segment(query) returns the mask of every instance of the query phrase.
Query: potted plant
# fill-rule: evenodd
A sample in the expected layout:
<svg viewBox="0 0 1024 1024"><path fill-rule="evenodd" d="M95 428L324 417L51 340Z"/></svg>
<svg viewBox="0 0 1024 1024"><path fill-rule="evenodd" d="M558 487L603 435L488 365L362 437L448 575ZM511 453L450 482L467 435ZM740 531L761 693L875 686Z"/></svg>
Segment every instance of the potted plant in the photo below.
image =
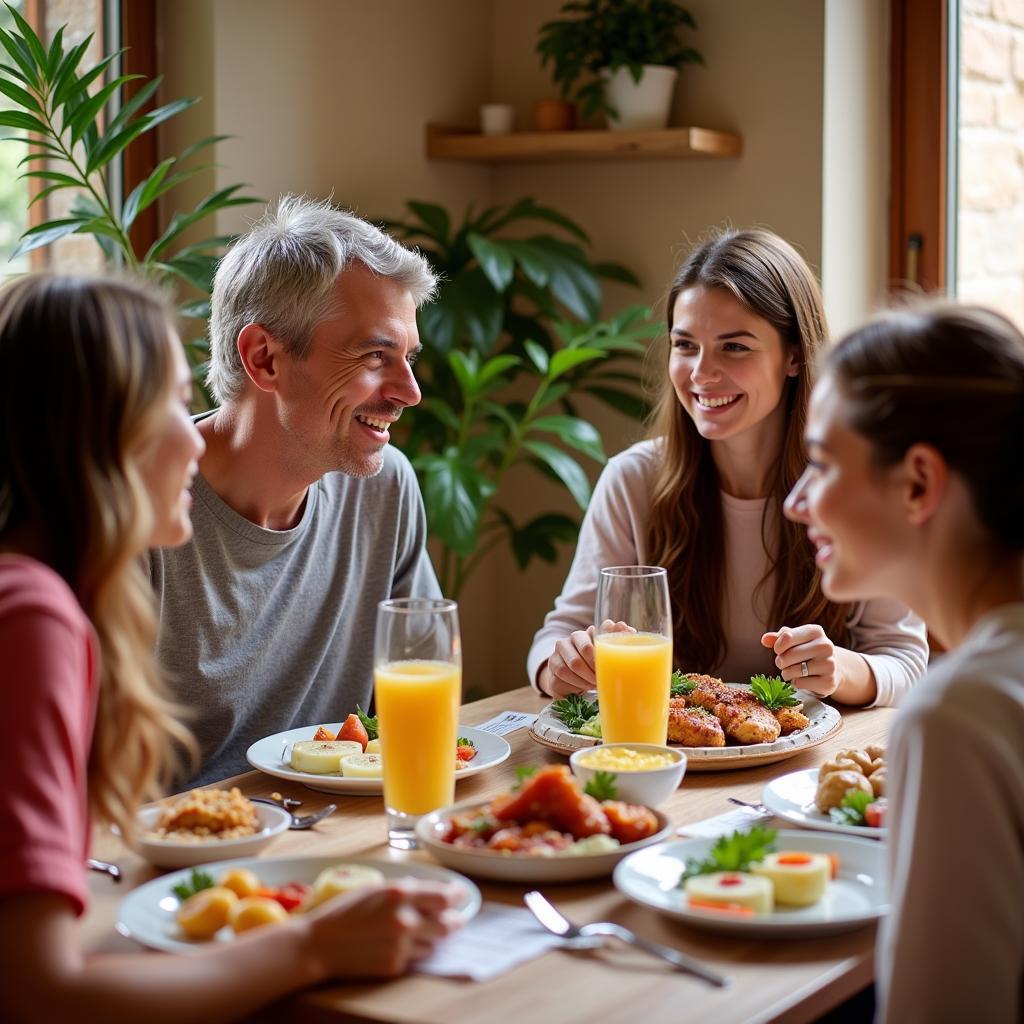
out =
<svg viewBox="0 0 1024 1024"><path fill-rule="evenodd" d="M204 137L177 156L166 156L125 198L120 195L114 170L123 151L141 136L198 102L197 98L177 99L151 110L142 110L161 84L160 77L144 83L132 98L117 108L113 104L126 82L143 76L114 74L122 50L108 55L87 72L79 67L93 35L70 47L64 43L65 26L60 27L48 47L17 10L6 5L16 26L9 31L0 28L0 83L0 92L9 101L8 109L0 110L0 127L27 133L0 139L27 142L31 150L21 161L23 178L36 179L45 186L30 202L31 206L57 191L71 190L75 198L68 215L29 227L10 260L72 234L93 235L111 265L124 266L186 293L178 309L181 316L204 324L209 315L209 297L219 252L232 238L218 235L184 246L182 236L187 229L226 208L264 201L238 194L245 185L233 184L204 197L190 212L175 212L162 233L145 252L136 252L128 235L140 213L209 165L195 163L194 156L227 136ZM204 329L183 341L196 383L196 405L210 404L200 381L209 353Z"/></svg>
<svg viewBox="0 0 1024 1024"><path fill-rule="evenodd" d="M436 301L418 311L422 349L416 366L425 399L405 412L393 431L393 438L412 459L422 485L429 531L440 549L436 563L443 592L456 598L492 547L507 545L521 569L534 558L554 562L558 545L574 542L580 528L577 517L538 508L517 522L505 505L512 486L508 472L522 463L560 483L582 511L590 498L590 482L578 456L602 465L606 459L599 430L581 415L576 400L585 394L629 416L640 418L647 409L639 389L641 360L649 341L664 329L637 304L601 321L602 278L636 286L636 278L622 265L593 261L584 248L590 240L578 225L559 212L526 199L466 214L458 223L438 204L410 201L406 220L383 222L396 235L417 244L444 281ZM542 223L547 230L527 235L522 229L527 222Z"/></svg>
<svg viewBox="0 0 1024 1024"><path fill-rule="evenodd" d="M678 68L687 63L704 63L700 53L679 39L682 28L697 28L692 15L673 0L572 0L560 8L565 17L543 24L537 48L544 66L552 62L554 78L567 98L580 78L587 79L574 93L585 118L603 110L612 130L657 130L666 127Z"/></svg>

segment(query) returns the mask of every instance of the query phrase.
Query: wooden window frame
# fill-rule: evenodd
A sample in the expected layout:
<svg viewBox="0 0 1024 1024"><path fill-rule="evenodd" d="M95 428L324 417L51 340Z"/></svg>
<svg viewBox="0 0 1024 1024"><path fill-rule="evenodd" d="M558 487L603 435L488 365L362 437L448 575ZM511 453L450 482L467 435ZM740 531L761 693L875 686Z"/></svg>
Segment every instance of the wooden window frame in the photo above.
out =
<svg viewBox="0 0 1024 1024"><path fill-rule="evenodd" d="M949 241L952 211L948 209L949 168L949 57L951 44L955 44L955 20L951 27L949 0L891 0L891 155L889 277L890 289L945 293L952 282Z"/></svg>

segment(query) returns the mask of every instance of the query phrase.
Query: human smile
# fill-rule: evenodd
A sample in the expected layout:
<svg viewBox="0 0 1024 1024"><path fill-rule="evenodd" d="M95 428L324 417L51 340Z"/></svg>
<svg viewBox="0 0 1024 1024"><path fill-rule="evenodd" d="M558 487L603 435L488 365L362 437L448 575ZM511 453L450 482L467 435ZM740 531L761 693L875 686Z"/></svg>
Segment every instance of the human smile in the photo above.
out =
<svg viewBox="0 0 1024 1024"><path fill-rule="evenodd" d="M694 396L699 407L705 410L711 410L724 408L736 403L743 396L739 394L719 395L694 394Z"/></svg>
<svg viewBox="0 0 1024 1024"><path fill-rule="evenodd" d="M814 546L816 550L815 561L820 568L832 560L834 549L831 539L813 529L808 531L808 538Z"/></svg>
<svg viewBox="0 0 1024 1024"><path fill-rule="evenodd" d="M378 435L389 436L389 428L392 421L364 415L356 414L355 418L362 424Z"/></svg>

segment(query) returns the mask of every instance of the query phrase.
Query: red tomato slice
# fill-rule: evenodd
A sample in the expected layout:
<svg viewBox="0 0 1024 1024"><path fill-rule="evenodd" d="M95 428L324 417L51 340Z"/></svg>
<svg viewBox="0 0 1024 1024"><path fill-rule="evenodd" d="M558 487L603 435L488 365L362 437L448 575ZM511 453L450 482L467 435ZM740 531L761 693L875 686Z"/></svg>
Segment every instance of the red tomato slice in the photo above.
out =
<svg viewBox="0 0 1024 1024"><path fill-rule="evenodd" d="M369 740L368 735L365 728L356 714L349 714L337 735L337 740L346 740L359 742L364 752Z"/></svg>

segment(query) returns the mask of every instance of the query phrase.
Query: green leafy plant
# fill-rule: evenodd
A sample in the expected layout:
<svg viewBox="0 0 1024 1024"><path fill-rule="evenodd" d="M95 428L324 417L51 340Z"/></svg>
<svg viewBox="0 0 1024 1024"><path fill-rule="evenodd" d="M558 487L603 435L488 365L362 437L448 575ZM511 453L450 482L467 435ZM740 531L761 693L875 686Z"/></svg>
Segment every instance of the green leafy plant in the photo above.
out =
<svg viewBox="0 0 1024 1024"><path fill-rule="evenodd" d="M737 831L727 836L720 837L711 848L707 858L691 858L686 861L685 869L680 880L680 885L691 877L723 871L747 871L751 865L764 859L765 855L775 849L776 831L756 825L747 831Z"/></svg>
<svg viewBox="0 0 1024 1024"><path fill-rule="evenodd" d="M418 245L443 280L437 300L419 311L419 327L424 346L417 367L425 397L419 406L406 410L393 433L399 445L412 459L420 477L431 534L442 542L439 576L443 592L457 597L470 574L493 547L507 542L522 569L534 558L555 561L556 544L576 539L579 521L562 513L545 512L519 524L499 502L501 488L512 468L525 463L562 484L582 510L589 504L590 484L577 453L603 465L605 455L599 431L576 412L576 399L585 393L630 416L642 417L646 405L636 389L640 376L638 360L661 327L647 320L648 309L634 304L607 321L599 320L603 278L636 286L634 274L617 264L592 261L584 248L590 241L580 227L559 212L525 198L506 206L493 206L476 215L471 208L457 225L442 206L409 201L409 220L384 222L393 233ZM557 231L520 237L509 230L537 220Z"/></svg>
<svg viewBox="0 0 1024 1024"><path fill-rule="evenodd" d="M697 684L693 675L683 673L679 670L675 670L672 674L670 684L670 696L673 697L685 696L693 692Z"/></svg>
<svg viewBox="0 0 1024 1024"><path fill-rule="evenodd" d="M204 870L193 868L186 880L173 886L171 891L182 903L196 893L214 886L214 877Z"/></svg>
<svg viewBox="0 0 1024 1024"><path fill-rule="evenodd" d="M581 694L570 694L564 697L554 700L550 706L551 711L566 727L571 732L578 733L585 724L594 719L599 713L598 702L590 700Z"/></svg>
<svg viewBox="0 0 1024 1024"><path fill-rule="evenodd" d="M617 795L617 778L616 773L598 770L584 788L584 793L599 801L614 800Z"/></svg>
<svg viewBox="0 0 1024 1024"><path fill-rule="evenodd" d="M160 236L142 254L135 251L128 234L141 212L208 166L192 162L193 156L227 136L213 136L200 140L176 156L167 157L121 201L112 172L120 155L138 138L198 102L198 98L183 98L141 113L160 85L160 77L144 83L128 102L114 106L125 83L145 76L113 73L124 49L106 56L87 72L79 69L93 35L70 47L64 45L65 26L58 28L48 47L14 8L7 5L16 27L8 31L0 29L0 44L9 62L0 63L0 91L19 108L0 111L0 126L25 132L31 151L19 164L29 166L20 176L45 183L30 205L62 190L75 190L76 197L68 215L27 229L11 259L74 234L93 235L109 262L138 270L158 280L196 289L205 297L183 303L179 311L186 317L205 321L209 314L208 300L217 259L215 252L232 239L219 235L181 248L181 237L186 230L225 208L262 201L237 194L245 185L233 184L209 194L190 211L175 213ZM197 373L209 354L203 337L185 343L190 360Z"/></svg>
<svg viewBox="0 0 1024 1024"><path fill-rule="evenodd" d="M783 708L798 706L800 702L792 685L780 677L768 677L762 674L751 676L750 685L754 696L769 710L779 710Z"/></svg>
<svg viewBox="0 0 1024 1024"><path fill-rule="evenodd" d="M862 826L866 824L866 809L876 799L873 793L852 788L845 793L839 806L831 808L829 812L830 818L836 824L845 825Z"/></svg>
<svg viewBox="0 0 1024 1024"><path fill-rule="evenodd" d="M627 66L634 81L639 83L645 65L661 65L675 68L687 63L704 63L700 52L680 42L679 33L682 28L696 29L696 23L688 11L673 0L574 0L563 5L561 13L569 16L547 22L541 29L537 49L543 66L553 64L553 77L565 97L570 97L577 82L586 79L572 97L580 104L585 119L601 111L615 115L606 99L599 73L604 70L612 72Z"/></svg>

